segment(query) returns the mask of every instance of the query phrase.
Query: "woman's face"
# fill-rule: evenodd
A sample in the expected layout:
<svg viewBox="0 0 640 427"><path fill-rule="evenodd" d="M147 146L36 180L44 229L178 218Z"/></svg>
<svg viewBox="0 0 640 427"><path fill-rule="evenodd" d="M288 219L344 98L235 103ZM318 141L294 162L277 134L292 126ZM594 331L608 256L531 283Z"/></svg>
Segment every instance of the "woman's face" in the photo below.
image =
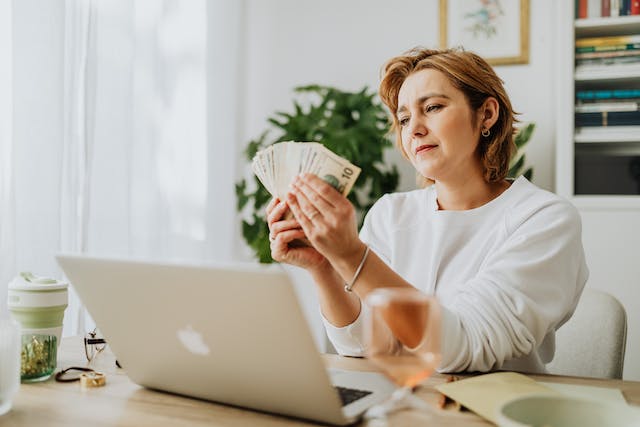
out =
<svg viewBox="0 0 640 427"><path fill-rule="evenodd" d="M482 175L482 164L477 153L480 128L472 126L472 111L463 93L452 85L442 72L431 69L424 69L409 75L401 86L398 97L398 108L397 117L400 127L403 149L417 171L424 176L435 181L463 180L467 177Z"/></svg>

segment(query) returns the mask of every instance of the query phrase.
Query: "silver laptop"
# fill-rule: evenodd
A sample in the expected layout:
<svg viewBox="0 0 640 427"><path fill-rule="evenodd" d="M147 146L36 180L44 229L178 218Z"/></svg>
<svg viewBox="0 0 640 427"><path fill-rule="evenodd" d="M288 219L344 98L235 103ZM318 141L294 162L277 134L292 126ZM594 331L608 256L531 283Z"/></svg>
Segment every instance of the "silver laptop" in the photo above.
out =
<svg viewBox="0 0 640 427"><path fill-rule="evenodd" d="M278 268L265 268L251 264L235 264L195 266L103 259L60 254L57 260L79 295L131 380L148 388L264 411L339 425L354 423L368 407L386 398L393 390L393 385L380 374L369 372L327 371L302 312L293 286L285 272Z"/></svg>

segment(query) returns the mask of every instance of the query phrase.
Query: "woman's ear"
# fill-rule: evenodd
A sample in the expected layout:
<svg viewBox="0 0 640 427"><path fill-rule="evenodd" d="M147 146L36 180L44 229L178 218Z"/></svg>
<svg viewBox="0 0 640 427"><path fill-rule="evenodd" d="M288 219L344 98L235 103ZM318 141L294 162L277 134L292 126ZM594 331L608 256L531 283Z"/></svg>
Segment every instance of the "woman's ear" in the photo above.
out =
<svg viewBox="0 0 640 427"><path fill-rule="evenodd" d="M480 117L481 130L488 130L498 121L500 107L498 101L493 97L488 97L484 102L481 108L481 119Z"/></svg>

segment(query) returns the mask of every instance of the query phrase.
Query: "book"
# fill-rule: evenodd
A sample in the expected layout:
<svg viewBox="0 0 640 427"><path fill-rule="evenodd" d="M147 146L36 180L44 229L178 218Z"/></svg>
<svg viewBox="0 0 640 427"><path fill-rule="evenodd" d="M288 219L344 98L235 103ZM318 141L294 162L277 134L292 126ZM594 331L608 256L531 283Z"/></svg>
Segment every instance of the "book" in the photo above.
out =
<svg viewBox="0 0 640 427"><path fill-rule="evenodd" d="M638 102L630 101L618 102L613 101L609 102L602 102L582 103L578 103L575 107L575 112L578 113L611 112L624 111L638 111L639 107Z"/></svg>
<svg viewBox="0 0 640 427"><path fill-rule="evenodd" d="M631 9L630 11L631 15L640 15L640 0L631 0Z"/></svg>
<svg viewBox="0 0 640 427"><path fill-rule="evenodd" d="M604 127L611 126L633 126L640 125L640 111L616 111L612 112L605 111L601 112L593 112L575 113L575 127L579 127L600 126Z"/></svg>
<svg viewBox="0 0 640 427"><path fill-rule="evenodd" d="M588 18L587 17L588 0L576 0L578 7L578 11L577 18L582 19Z"/></svg>
<svg viewBox="0 0 640 427"><path fill-rule="evenodd" d="M620 12L620 8L621 2L620 0L610 0L610 15L611 17L615 17L619 16Z"/></svg>
<svg viewBox="0 0 640 427"><path fill-rule="evenodd" d="M576 39L575 44L576 47L605 46L625 44L632 44L640 42L640 34L635 34L631 35L610 36L598 37L593 37Z"/></svg>
<svg viewBox="0 0 640 427"><path fill-rule="evenodd" d="M576 65L575 69L579 72L585 72L589 69L597 69L598 72L603 71L600 67L607 66L616 67L621 65L632 64L640 64L640 54L635 56L604 58L582 59L576 60Z"/></svg>
<svg viewBox="0 0 640 427"><path fill-rule="evenodd" d="M632 75L640 75L640 63L636 62L627 63L584 65L579 65L575 67L575 79L580 80L603 79L619 77L624 77Z"/></svg>
<svg viewBox="0 0 640 427"><path fill-rule="evenodd" d="M588 0L587 9L587 17L590 18L597 18L601 17L601 8L602 10L601 4L601 0Z"/></svg>
<svg viewBox="0 0 640 427"><path fill-rule="evenodd" d="M640 42L632 43L611 45L593 46L576 47L575 49L576 53L595 52L606 52L610 51L631 50L635 50L640 49Z"/></svg>
<svg viewBox="0 0 640 427"><path fill-rule="evenodd" d="M602 0L601 9L601 15L602 17L606 17L610 16L610 0Z"/></svg>
<svg viewBox="0 0 640 427"><path fill-rule="evenodd" d="M640 98L640 89L617 89L613 90L592 90L576 91L576 98L580 100L605 99L627 99Z"/></svg>
<svg viewBox="0 0 640 427"><path fill-rule="evenodd" d="M587 52L575 53L575 59L578 60L584 59L603 58L633 57L640 55L640 49L630 49L626 50L609 51Z"/></svg>

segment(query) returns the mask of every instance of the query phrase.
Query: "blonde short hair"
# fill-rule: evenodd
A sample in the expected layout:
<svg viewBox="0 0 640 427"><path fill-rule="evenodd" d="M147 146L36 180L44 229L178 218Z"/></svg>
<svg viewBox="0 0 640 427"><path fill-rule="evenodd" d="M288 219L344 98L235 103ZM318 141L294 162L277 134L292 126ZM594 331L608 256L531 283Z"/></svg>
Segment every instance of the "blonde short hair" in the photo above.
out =
<svg viewBox="0 0 640 427"><path fill-rule="evenodd" d="M400 56L390 59L383 68L383 75L379 90L380 97L390 111L393 123L391 130L396 134L396 144L406 157L402 146L401 131L397 117L399 91L406 78L412 73L426 69L434 69L443 73L455 88L463 92L472 110L477 112L488 97L494 97L499 105L498 119L491 129L488 137L481 136L478 148L484 171L484 179L488 182L497 182L503 180L507 175L511 158L515 151L513 138L515 131L514 124L517 120L502 81L488 63L476 54L459 49L436 50L421 48L414 48ZM477 127L477 115L472 115L472 126Z"/></svg>

